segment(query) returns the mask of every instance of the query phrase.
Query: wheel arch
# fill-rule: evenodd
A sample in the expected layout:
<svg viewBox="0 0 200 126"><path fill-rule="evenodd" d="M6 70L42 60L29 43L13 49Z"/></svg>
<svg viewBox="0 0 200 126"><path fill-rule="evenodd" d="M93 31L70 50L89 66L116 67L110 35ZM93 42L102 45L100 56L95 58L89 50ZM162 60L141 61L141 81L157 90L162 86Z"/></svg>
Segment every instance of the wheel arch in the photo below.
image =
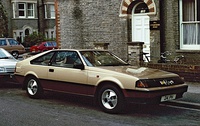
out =
<svg viewBox="0 0 200 126"><path fill-rule="evenodd" d="M120 92L121 90L121 92L124 96L122 89L123 89L120 84L116 83L118 82L110 81L104 81L100 82L97 86L94 97L95 97L95 102L97 102L98 93L103 86L107 85L111 85L117 88L117 90L118 88Z"/></svg>
<svg viewBox="0 0 200 126"><path fill-rule="evenodd" d="M32 77L37 78L37 76L33 74L27 74L25 77L24 81L23 82L22 89L25 90L26 88L26 82L28 78Z"/></svg>

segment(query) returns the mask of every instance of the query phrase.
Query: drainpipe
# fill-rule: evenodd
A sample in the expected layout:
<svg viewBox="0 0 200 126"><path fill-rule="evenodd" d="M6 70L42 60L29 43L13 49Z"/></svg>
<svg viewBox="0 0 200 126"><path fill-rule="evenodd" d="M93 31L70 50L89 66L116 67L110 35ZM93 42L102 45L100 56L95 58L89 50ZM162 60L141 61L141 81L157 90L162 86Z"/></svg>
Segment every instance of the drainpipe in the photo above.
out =
<svg viewBox="0 0 200 126"><path fill-rule="evenodd" d="M163 10L164 5L163 4L163 0L159 0L159 4L160 14L160 53L163 53L165 50L164 34L164 27L163 26L164 22L162 21L164 21L163 18L164 18L163 14L164 8Z"/></svg>
<svg viewBox="0 0 200 126"><path fill-rule="evenodd" d="M45 34L45 15L44 4L44 0L37 0L37 7L38 21L38 32L43 34L44 36Z"/></svg>

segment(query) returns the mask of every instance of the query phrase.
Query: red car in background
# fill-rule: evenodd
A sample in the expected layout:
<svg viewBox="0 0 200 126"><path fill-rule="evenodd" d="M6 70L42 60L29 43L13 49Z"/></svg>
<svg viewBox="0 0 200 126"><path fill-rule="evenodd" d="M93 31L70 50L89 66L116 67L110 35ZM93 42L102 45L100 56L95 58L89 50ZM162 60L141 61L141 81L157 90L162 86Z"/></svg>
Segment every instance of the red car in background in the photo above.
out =
<svg viewBox="0 0 200 126"><path fill-rule="evenodd" d="M31 46L30 51L31 52L42 52L53 49L57 49L58 47L56 42L54 41L48 41L44 42L40 43L42 44Z"/></svg>

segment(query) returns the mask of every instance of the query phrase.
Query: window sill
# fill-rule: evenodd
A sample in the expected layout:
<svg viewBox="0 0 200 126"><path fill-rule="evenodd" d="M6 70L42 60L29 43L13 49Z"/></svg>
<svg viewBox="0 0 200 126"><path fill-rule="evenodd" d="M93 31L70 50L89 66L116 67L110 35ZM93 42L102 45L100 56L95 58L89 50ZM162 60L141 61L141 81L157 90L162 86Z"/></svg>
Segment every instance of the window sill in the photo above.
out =
<svg viewBox="0 0 200 126"><path fill-rule="evenodd" d="M176 50L176 53L200 53L200 50Z"/></svg>

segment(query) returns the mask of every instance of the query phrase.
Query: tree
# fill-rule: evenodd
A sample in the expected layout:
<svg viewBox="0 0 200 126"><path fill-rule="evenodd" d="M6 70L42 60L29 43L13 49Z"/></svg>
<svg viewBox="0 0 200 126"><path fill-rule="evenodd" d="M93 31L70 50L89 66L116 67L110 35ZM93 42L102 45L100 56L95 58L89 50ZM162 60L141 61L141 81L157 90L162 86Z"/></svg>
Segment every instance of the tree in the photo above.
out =
<svg viewBox="0 0 200 126"><path fill-rule="evenodd" d="M7 14L5 10L1 0L0 1L0 37L8 37L8 21Z"/></svg>

